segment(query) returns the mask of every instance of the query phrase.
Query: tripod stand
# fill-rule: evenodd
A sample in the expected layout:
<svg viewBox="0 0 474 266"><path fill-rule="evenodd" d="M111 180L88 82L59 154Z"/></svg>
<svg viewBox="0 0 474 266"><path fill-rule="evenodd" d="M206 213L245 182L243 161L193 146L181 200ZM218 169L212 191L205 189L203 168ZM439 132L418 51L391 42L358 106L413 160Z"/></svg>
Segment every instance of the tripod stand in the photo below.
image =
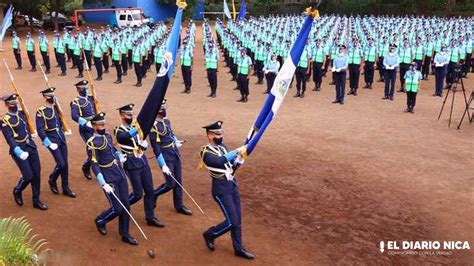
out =
<svg viewBox="0 0 474 266"><path fill-rule="evenodd" d="M461 69L460 67L456 67L455 70L455 74L456 76L455 81L453 87L448 88L448 91L443 102L438 118L438 120L439 120L442 114L445 105L449 95L451 91L452 93L452 97L450 111L448 123L448 127L450 127L454 105L455 95L457 91L461 91L463 92L464 100L467 108L469 106L466 94L464 85L463 80ZM459 82L461 84L461 88L459 89L458 90L457 86ZM472 119L470 116L469 112L467 109L468 116L470 120ZM470 102L472 98L472 94L471 97Z"/></svg>
<svg viewBox="0 0 474 266"><path fill-rule="evenodd" d="M469 112L471 103L472 103L474 96L474 89L471 93L471 95L468 101L467 101L465 110L457 127L457 129L460 129L462 123L465 117L465 116L467 112L467 116L470 124L471 122L472 124L473 117Z"/></svg>

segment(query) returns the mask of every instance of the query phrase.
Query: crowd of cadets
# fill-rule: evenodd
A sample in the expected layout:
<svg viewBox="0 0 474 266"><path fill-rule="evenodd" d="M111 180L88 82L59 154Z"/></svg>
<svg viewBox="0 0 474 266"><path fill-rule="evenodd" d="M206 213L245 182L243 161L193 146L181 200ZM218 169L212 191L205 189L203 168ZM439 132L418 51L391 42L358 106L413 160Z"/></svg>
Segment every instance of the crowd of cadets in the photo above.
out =
<svg viewBox="0 0 474 266"><path fill-rule="evenodd" d="M50 54L54 53L57 65L61 70L60 76L67 76L67 63L71 63L70 69L77 69L78 73L77 78L82 78L85 64L90 67L94 66L97 74L96 81L102 80L103 73L109 73L110 66L115 67L117 76L115 83L118 84L122 82L122 77L128 75L128 70L134 68L137 79L136 86L140 87L142 81L153 62L160 65L164 51L163 46L170 31L165 24L160 22L152 27L146 25L136 28L127 27L122 29L107 27L102 27L98 30L87 27L84 31L79 28L74 31L65 29L63 33L55 31L52 42L47 39L44 32L40 31L37 43L46 69L46 73L50 74ZM26 37L25 46L32 71L36 71L36 42L28 31ZM17 69L22 69L21 46L21 41L17 33L13 31L12 46L17 64Z"/></svg>
<svg viewBox="0 0 474 266"><path fill-rule="evenodd" d="M352 17L329 15L320 17L314 21L310 35L295 72L296 86L296 97L304 98L308 80L314 82L313 91L321 91L323 77L330 77L330 85L336 85L336 103L344 104L346 79L349 87L348 95L357 95L362 74L364 88L371 89L378 73L378 82L385 82L384 99L393 100L398 75L400 93L407 91L406 79L415 75L406 75L410 68L421 73L421 80L427 80L430 74L436 76L434 96L442 96L443 88L451 87L457 77L455 69L459 66L464 77L474 69L472 57L473 43L472 31L473 27L472 19L461 18L364 16ZM66 76L66 62L73 62L71 67L78 70L78 79L83 76L84 58L88 66L95 65L98 80L102 80L102 73L108 73L110 64L116 68L117 78L116 83L121 83L123 77L133 66L137 79L136 86L140 87L153 62L158 73L162 63L169 31L166 25L159 23L152 27L146 26L135 28L113 29L109 27L98 30L88 28L83 32L78 28L74 33L66 30L62 35L55 31L52 45L61 74ZM267 82L265 93L269 93L277 73L288 54L304 20L304 16L287 15L262 17L224 23L218 19L215 25L217 41L223 52L224 60L241 95L239 102L247 102L250 93L249 78L254 74L257 78L257 84L262 84L265 78ZM205 56L205 66L211 90L209 97L216 97L219 51L210 26L206 20L203 25L203 45ZM180 60L185 93L191 93L196 26L191 20L184 31L181 47ZM47 73L50 73L49 43L43 32L39 32L38 45ZM36 71L35 41L28 32L25 44L32 71ZM13 32L12 46L18 65L18 70L22 68L20 38ZM419 81L414 83L418 91Z"/></svg>
<svg viewBox="0 0 474 266"><path fill-rule="evenodd" d="M434 96L442 96L442 88L451 87L456 78L456 66L461 67L462 76L466 78L468 73L474 71L472 56L473 44L473 20L458 18L373 16L353 17L327 15L314 20L311 32L295 73L296 81L296 97L304 97L307 83L312 75L314 86L313 91L321 91L322 81L331 66L330 85L336 85L336 103L344 103L346 76L349 80L349 95L356 95L359 88L359 77L363 74L364 88L372 89L375 77L378 71L379 82L385 82L386 91L383 98L393 100L393 92L398 73L400 86L398 91L403 92L408 90L406 80L417 76L426 81L430 75L436 75L436 86ZM254 68L258 84L262 83L265 74L268 83L272 84L273 71L268 71L276 66L272 58L276 57L280 69L304 21L304 16L287 16L252 17L246 20L224 22L217 20L216 25L217 38L224 52L225 60L232 74L232 80L237 80L238 87L248 95L248 83L239 82L241 74L247 76ZM410 81L410 90L415 83L417 92L420 83ZM406 74L410 69L421 73L416 75Z"/></svg>

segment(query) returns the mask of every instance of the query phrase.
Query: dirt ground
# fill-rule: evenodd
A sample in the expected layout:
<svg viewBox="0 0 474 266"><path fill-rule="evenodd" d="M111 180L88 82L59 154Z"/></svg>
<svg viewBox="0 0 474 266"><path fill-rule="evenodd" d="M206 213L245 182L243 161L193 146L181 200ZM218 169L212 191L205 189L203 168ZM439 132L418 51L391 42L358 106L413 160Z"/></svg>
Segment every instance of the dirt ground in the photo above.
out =
<svg viewBox="0 0 474 266"><path fill-rule="evenodd" d="M255 85L256 77L251 78L249 103L236 103L239 94L226 69L220 63L218 98L206 98L209 89L204 68L200 26L198 27L191 95L180 94L183 89L181 71L177 68L167 93L169 113L176 135L188 141L182 148L184 185L206 212L203 216L186 196L185 204L195 212L192 217L177 215L172 206L172 194L160 197L155 215L166 223L164 230L146 226L142 201L132 207L132 212L151 240L145 241L132 223L131 232L141 243L136 247L123 244L118 235L117 220L108 224L108 236L101 236L95 228L94 218L109 205L96 181L86 181L79 168L85 157L84 144L69 116L68 102L75 97L76 70L68 70L68 77L58 77L59 69L52 67L51 84L58 88L57 93L73 129L73 135L68 137L70 173L70 186L79 195L75 200L52 194L46 181L53 166L53 159L37 138L42 164L42 199L50 208L44 212L32 208L30 188L24 192L25 207L17 207L10 193L18 181L19 171L9 155L4 138L0 138L1 181L0 192L0 216L27 217L35 232L47 240L52 250L46 260L52 265L183 265L188 264L211 265L240 265L249 263L261 265L394 264L440 263L445 264L473 264L473 250L457 250L448 255L390 255L379 251L379 241L396 240L450 240L469 241L471 248L474 244L474 207L473 126L465 123L460 131L455 129L463 111L461 94L456 94L452 126L448 129L447 110L438 122L437 116L444 98L430 96L434 90L434 76L422 83L415 114L404 114L406 95L398 92L394 101L383 101L383 83L376 83L373 90L359 89L359 96L346 96L346 105L330 104L335 96L334 88L325 77L322 92L311 92L311 82L305 99L293 98L294 87L289 93L280 111L252 155L237 174L242 196L244 244L257 255L256 261L250 262L234 257L229 234L217 240L217 250L212 253L204 245L201 233L224 217L210 195L211 180L206 171L197 169L200 146L207 143L202 125L220 119L224 121L225 143L232 148L240 146L265 100L264 85ZM130 102L141 106L154 80L154 73L149 73L142 88L131 87L136 81L132 70L121 85L114 85L115 69L96 84L101 109L108 113L108 129L118 125L119 117L116 108ZM24 70L12 72L32 115L43 101L39 91L46 88L40 71L31 74L27 57L23 51ZM11 91L3 63L0 67L1 95ZM150 160L153 170L155 187L164 181L155 161ZM0 54L14 68L14 59L7 39L5 43L6 51ZM469 94L474 86L474 74L464 81ZM146 254L146 249L155 248L157 256L153 261Z"/></svg>

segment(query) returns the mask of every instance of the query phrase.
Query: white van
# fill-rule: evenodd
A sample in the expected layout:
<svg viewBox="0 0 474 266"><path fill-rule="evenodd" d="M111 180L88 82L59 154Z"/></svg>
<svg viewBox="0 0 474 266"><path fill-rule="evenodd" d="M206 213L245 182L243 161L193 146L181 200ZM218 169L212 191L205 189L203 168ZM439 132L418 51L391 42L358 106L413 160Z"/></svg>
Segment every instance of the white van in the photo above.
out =
<svg viewBox="0 0 474 266"><path fill-rule="evenodd" d="M150 19L145 17L142 11L140 10L120 10L116 11L116 16L117 26L121 28L129 26L130 27L138 27L142 25L143 24L148 24L150 21Z"/></svg>

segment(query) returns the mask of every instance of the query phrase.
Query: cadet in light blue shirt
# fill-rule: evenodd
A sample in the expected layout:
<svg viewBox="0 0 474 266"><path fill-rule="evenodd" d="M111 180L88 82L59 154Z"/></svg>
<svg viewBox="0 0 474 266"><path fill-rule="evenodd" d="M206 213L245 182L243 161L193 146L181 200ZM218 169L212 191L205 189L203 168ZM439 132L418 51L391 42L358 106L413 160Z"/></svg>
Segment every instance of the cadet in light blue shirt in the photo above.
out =
<svg viewBox="0 0 474 266"><path fill-rule="evenodd" d="M432 95L441 97L444 85L444 81L446 76L447 70L447 66L449 63L449 57L447 53L447 48L443 43L441 50L441 52L437 53L434 59L435 71L436 84L435 89L435 93Z"/></svg>
<svg viewBox="0 0 474 266"><path fill-rule="evenodd" d="M393 100L396 79L397 69L398 69L400 64L400 60L399 56L396 51L397 47L397 45L393 44L390 46L390 50L389 52L384 58L383 64L385 69L384 73L385 77L384 76L385 86L385 94L383 98L384 100L388 99Z"/></svg>
<svg viewBox="0 0 474 266"><path fill-rule="evenodd" d="M273 86L274 82L275 79L280 67L280 63L278 62L276 54L273 51L271 54L271 59L267 62L263 68L263 71L265 74L266 79L267 83L267 89L264 94L268 94Z"/></svg>
<svg viewBox="0 0 474 266"><path fill-rule="evenodd" d="M336 99L332 103L337 103L344 104L345 89L346 77L346 70L348 66L348 57L346 53L346 45L339 45L339 52L333 59L332 71L333 71L336 90Z"/></svg>

